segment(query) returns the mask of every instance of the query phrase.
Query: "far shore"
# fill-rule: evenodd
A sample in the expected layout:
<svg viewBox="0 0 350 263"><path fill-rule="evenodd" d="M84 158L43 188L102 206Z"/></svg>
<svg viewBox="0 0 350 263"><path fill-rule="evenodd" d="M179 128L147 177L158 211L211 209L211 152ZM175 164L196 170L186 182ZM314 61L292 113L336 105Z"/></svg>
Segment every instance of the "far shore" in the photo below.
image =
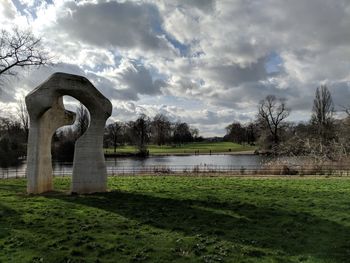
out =
<svg viewBox="0 0 350 263"><path fill-rule="evenodd" d="M149 156L173 156L196 155L250 155L254 154L256 147L251 145L243 145L230 142L195 142L193 143L189 143L178 145L157 145L151 144L146 147L149 153L148 157ZM123 157L139 156L137 153L138 151L136 147L131 145L121 145L116 148L116 153L112 147L104 149L105 156L125 156Z"/></svg>
<svg viewBox="0 0 350 263"><path fill-rule="evenodd" d="M245 151L241 151L221 152L206 152L200 153L202 152L197 153L193 152L189 152L179 153L180 152L174 153L151 153L147 156L149 157L154 156L187 156L206 155L253 155L255 154L255 150L249 150ZM105 157L138 157L138 153L119 153L121 152L112 153L108 152L110 153L104 153Z"/></svg>

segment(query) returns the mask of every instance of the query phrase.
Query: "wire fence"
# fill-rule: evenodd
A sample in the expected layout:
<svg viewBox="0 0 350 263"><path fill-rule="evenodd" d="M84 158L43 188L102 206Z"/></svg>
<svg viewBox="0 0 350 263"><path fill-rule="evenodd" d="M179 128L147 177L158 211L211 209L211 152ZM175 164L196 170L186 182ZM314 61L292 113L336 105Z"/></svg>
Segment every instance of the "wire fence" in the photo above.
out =
<svg viewBox="0 0 350 263"><path fill-rule="evenodd" d="M139 175L156 175L170 175L174 174L189 175L202 175L206 174L211 175L280 175L297 175L301 176L308 175L327 175L350 176L350 164L344 164L340 165L285 165L263 166L249 165L245 166L231 165L155 165L138 167L128 166L117 166L107 167L107 172L108 176ZM25 169L16 169L12 168L6 169L0 169L0 179L15 178L26 178L26 173ZM72 176L72 168L62 166L53 169L53 176L57 177Z"/></svg>

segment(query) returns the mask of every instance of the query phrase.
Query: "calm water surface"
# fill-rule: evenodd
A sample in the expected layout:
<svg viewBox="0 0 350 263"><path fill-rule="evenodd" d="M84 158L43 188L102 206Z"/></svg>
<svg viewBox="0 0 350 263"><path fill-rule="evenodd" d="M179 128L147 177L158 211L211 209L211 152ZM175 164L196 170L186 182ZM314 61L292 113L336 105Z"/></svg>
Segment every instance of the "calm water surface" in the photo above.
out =
<svg viewBox="0 0 350 263"><path fill-rule="evenodd" d="M106 163L108 171L118 170L119 171L123 169L130 172L130 169L140 170L152 167L167 167L171 169L182 170L186 169L190 170L197 166L202 167L206 167L214 169L216 168L230 166L238 169L241 168L247 168L251 167L258 168L265 162L268 160L268 157L253 155L190 155L186 156L151 156L147 158L126 157L106 158ZM12 177L16 176L20 177L25 174L26 167L26 163L24 162L16 167L12 167L5 169L0 168L0 177ZM72 172L72 163L54 161L53 166L54 174L58 175L61 174L68 174Z"/></svg>
<svg viewBox="0 0 350 263"><path fill-rule="evenodd" d="M135 167L143 167L159 165L170 166L182 166L182 167L203 165L214 166L259 166L266 158L261 156L253 155L190 155L188 156L153 156L146 158L132 158L128 157L116 158L107 158L106 160L107 166Z"/></svg>

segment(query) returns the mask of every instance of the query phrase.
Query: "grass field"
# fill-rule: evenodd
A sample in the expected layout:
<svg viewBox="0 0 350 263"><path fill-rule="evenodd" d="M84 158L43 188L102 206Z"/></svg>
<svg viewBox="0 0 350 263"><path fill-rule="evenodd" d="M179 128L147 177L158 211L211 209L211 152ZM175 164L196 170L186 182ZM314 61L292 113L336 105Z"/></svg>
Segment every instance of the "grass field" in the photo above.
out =
<svg viewBox="0 0 350 263"><path fill-rule="evenodd" d="M173 146L169 145L164 145L160 146L156 145L149 145L148 148L150 154L162 155L163 154L193 154L197 151L199 154L218 153L225 153L256 150L254 146L242 145L230 142L198 142L196 143L191 143L180 145ZM133 146L121 146L116 149L118 154L125 154L136 153L137 149ZM110 149L105 149L105 153L111 153L115 152L113 148L108 148Z"/></svg>
<svg viewBox="0 0 350 263"><path fill-rule="evenodd" d="M70 182L70 178L55 178L56 192L44 195L30 196L25 194L25 179L0 180L0 262L211 262L349 262L350 254L350 179L344 178L264 178L184 177L152 177L121 177L109 178L110 193L83 195L66 195Z"/></svg>

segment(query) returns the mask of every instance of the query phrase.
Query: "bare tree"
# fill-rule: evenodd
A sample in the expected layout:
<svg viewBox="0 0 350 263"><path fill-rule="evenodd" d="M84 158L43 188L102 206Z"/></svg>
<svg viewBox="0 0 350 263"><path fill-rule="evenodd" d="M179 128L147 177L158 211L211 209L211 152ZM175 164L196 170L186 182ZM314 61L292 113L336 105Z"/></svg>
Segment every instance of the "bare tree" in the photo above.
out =
<svg viewBox="0 0 350 263"><path fill-rule="evenodd" d="M25 156L26 153L25 148L25 140L23 134L23 130L19 121L14 118L10 117L6 118L0 116L0 167L6 167L10 165L14 165L18 164L21 157Z"/></svg>
<svg viewBox="0 0 350 263"><path fill-rule="evenodd" d="M178 122L177 122L174 127L173 135L173 139L175 143L180 144L191 142L193 139L190 129L189 125L187 123L183 122L184 123Z"/></svg>
<svg viewBox="0 0 350 263"><path fill-rule="evenodd" d="M317 132L322 139L325 140L329 139L332 135L332 131L334 127L334 106L331 94L326 85L322 85L316 89L315 97L312 112L311 122L316 128Z"/></svg>
<svg viewBox="0 0 350 263"><path fill-rule="evenodd" d="M280 140L280 129L282 125L284 120L289 116L290 110L286 108L285 99L278 99L273 95L268 95L264 100L260 101L258 112L258 119L265 129L267 129L270 134L273 142L276 146Z"/></svg>
<svg viewBox="0 0 350 263"><path fill-rule="evenodd" d="M193 140L196 141L199 137L199 129L197 128L190 128L190 130Z"/></svg>
<svg viewBox="0 0 350 263"><path fill-rule="evenodd" d="M136 144L138 148L139 152L139 154L144 156L148 155L147 144L149 142L150 134L150 121L148 117L144 114L141 114L136 121L129 122L128 125L132 135L132 137Z"/></svg>
<svg viewBox="0 0 350 263"><path fill-rule="evenodd" d="M118 140L119 140L121 136L121 132L123 128L123 124L119 122L115 122L110 124L107 126L107 136L108 136L110 141L112 142L114 150L114 153L116 153L116 149L118 144Z"/></svg>
<svg viewBox="0 0 350 263"><path fill-rule="evenodd" d="M232 123L226 127L226 135L224 136L224 140L228 141L232 141L232 142L241 144L244 143L252 144L255 143L257 134L257 127L256 129L257 124L252 122L243 125L239 122L237 121Z"/></svg>
<svg viewBox="0 0 350 263"><path fill-rule="evenodd" d="M0 31L0 77L3 75L16 75L16 71L12 70L16 67L38 66L48 64L51 60L44 48L42 47L40 38L36 38L30 31L24 31L14 28L12 32L4 30Z"/></svg>
<svg viewBox="0 0 350 263"><path fill-rule="evenodd" d="M245 141L245 130L241 123L237 122L233 122L233 123L227 126L226 129L226 134L225 139L227 139L232 142L241 144L241 143Z"/></svg>
<svg viewBox="0 0 350 263"><path fill-rule="evenodd" d="M152 125L152 131L155 143L159 145L159 146L165 144L169 139L171 135L171 124L168 118L163 114L158 114L153 118Z"/></svg>
<svg viewBox="0 0 350 263"><path fill-rule="evenodd" d="M77 109L77 123L76 121L77 129L77 135L78 137L84 134L87 129L89 126L90 120L90 116L88 111L86 107L81 103Z"/></svg>

